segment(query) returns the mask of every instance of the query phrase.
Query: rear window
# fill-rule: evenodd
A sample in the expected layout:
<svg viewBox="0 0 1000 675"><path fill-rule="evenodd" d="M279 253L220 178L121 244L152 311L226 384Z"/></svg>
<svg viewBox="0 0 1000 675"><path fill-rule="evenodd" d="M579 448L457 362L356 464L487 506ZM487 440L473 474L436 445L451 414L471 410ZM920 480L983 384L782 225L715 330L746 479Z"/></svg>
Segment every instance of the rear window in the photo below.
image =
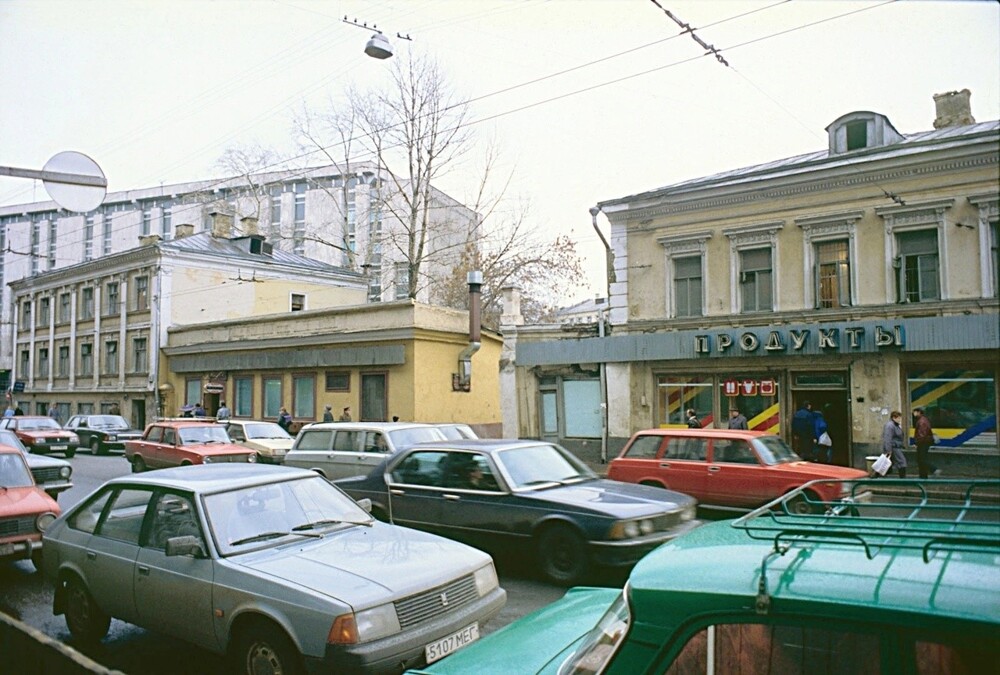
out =
<svg viewBox="0 0 1000 675"><path fill-rule="evenodd" d="M299 450L326 450L330 449L333 435L333 430L305 430L301 431L295 444L294 449Z"/></svg>
<svg viewBox="0 0 1000 675"><path fill-rule="evenodd" d="M432 441L446 440L445 436L439 429L431 427L413 427L411 428L399 429L388 432L393 445L396 450L418 443Z"/></svg>

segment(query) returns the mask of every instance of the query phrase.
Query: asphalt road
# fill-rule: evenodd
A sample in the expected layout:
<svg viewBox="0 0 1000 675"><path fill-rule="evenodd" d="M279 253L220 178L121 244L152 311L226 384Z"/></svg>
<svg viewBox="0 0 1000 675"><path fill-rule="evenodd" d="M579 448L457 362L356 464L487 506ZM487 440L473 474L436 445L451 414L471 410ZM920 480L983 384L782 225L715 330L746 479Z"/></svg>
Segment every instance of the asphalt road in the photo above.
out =
<svg viewBox="0 0 1000 675"><path fill-rule="evenodd" d="M221 657L178 640L116 620L112 624L108 637L98 645L89 647L74 644L62 616L52 616L52 589L34 569L29 561L0 565L0 610L21 620L54 638L72 645L103 665L134 675L178 675L222 672L225 666ZM501 584L508 592L507 604L498 617L482 628L482 633L487 634L561 597L566 589L536 579L530 559L514 556L496 561ZM60 495L59 504L66 508L78 502L108 479L128 473L130 468L121 455L97 457L78 453L71 461L74 467L74 487ZM590 582L595 585L622 586L627 575L619 572L599 572Z"/></svg>

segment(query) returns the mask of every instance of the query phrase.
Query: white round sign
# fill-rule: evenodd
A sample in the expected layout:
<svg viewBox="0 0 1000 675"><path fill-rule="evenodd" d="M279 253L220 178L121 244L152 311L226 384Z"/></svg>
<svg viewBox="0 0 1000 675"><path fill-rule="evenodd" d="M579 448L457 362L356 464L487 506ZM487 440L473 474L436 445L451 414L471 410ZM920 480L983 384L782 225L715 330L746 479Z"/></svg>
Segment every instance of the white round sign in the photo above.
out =
<svg viewBox="0 0 1000 675"><path fill-rule="evenodd" d="M46 179L43 183L50 197L66 210L84 213L93 211L103 202L107 189L103 187ZM104 180L105 176L97 163L85 154L73 151L64 151L56 154L44 166L43 171L90 176Z"/></svg>

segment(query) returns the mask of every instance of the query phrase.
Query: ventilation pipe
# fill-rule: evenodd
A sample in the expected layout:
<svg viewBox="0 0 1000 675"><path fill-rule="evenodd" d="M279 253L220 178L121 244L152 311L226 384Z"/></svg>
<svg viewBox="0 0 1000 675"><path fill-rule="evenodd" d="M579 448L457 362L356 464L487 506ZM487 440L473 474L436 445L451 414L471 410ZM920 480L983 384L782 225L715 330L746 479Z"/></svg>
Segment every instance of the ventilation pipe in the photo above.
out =
<svg viewBox="0 0 1000 675"><path fill-rule="evenodd" d="M471 362L472 356L481 348L481 289L483 278L482 271L470 271L467 276L469 291L469 345L460 353L458 361L458 373L453 375L453 391L471 391L472 366Z"/></svg>

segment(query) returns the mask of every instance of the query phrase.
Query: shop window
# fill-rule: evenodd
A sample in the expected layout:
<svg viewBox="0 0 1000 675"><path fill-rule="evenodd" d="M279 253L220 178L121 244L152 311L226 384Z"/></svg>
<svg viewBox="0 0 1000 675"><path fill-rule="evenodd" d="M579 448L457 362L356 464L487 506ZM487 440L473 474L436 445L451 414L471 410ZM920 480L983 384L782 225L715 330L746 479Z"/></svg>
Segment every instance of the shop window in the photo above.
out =
<svg viewBox="0 0 1000 675"><path fill-rule="evenodd" d="M923 407L933 429L939 440L938 446L954 448L996 448L996 370L943 370L914 370L907 372L907 384L910 408ZM913 432L911 427L909 433L910 438Z"/></svg>
<svg viewBox="0 0 1000 675"><path fill-rule="evenodd" d="M361 373L361 421L386 421L387 417L388 403L387 399L388 375L384 373Z"/></svg>
<svg viewBox="0 0 1000 675"><path fill-rule="evenodd" d="M702 427L711 427L713 422L713 380L709 378L676 378L662 375L657 377L657 425L663 427L687 427L686 409L694 409Z"/></svg>
<svg viewBox="0 0 1000 675"><path fill-rule="evenodd" d="M201 402L202 384L200 377L195 379L187 379L185 383L185 397L184 404L192 406Z"/></svg>
<svg viewBox="0 0 1000 675"><path fill-rule="evenodd" d="M311 375L306 376L297 376L293 377L293 396L292 409L291 413L294 419L298 420L307 419L315 419L315 377Z"/></svg>
<svg viewBox="0 0 1000 675"><path fill-rule="evenodd" d="M350 371L325 371L325 391L332 392L336 391L341 392L346 392L350 391Z"/></svg>
<svg viewBox="0 0 1000 675"><path fill-rule="evenodd" d="M748 419L748 429L776 434L780 434L780 413L778 384L772 377L760 374L749 373L747 374L736 374L720 381L718 408L722 417L718 426L726 428L730 410L735 409Z"/></svg>
<svg viewBox="0 0 1000 675"><path fill-rule="evenodd" d="M282 400L282 380L280 376L278 377L266 377L262 379L262 386L263 414L266 419L277 418L283 405Z"/></svg>
<svg viewBox="0 0 1000 675"><path fill-rule="evenodd" d="M239 417L252 417L253 398L252 393L253 389L252 385L254 381L249 377L236 377L234 380L234 390L233 415Z"/></svg>
<svg viewBox="0 0 1000 675"><path fill-rule="evenodd" d="M564 434L565 438L601 438L603 423L603 409L601 402L600 381L596 378L583 380L563 380L562 387Z"/></svg>
<svg viewBox="0 0 1000 675"><path fill-rule="evenodd" d="M847 240L839 240L817 243L815 250L815 295L817 308L834 308L851 306L850 265L849 246Z"/></svg>
<svg viewBox="0 0 1000 675"><path fill-rule="evenodd" d="M937 230L920 230L909 232L901 232L897 234L897 249L898 255L892 264L897 272L897 300L903 303L924 302L940 299Z"/></svg>

